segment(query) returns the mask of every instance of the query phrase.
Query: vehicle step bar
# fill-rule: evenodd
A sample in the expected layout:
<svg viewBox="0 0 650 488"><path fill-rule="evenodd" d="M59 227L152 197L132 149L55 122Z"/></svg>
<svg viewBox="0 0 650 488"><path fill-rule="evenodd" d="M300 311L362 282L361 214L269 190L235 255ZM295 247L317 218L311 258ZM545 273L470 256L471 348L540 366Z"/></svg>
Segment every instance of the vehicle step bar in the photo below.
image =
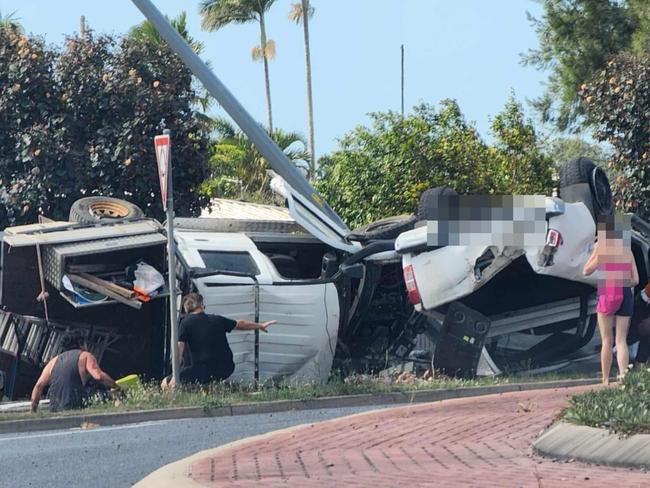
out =
<svg viewBox="0 0 650 488"><path fill-rule="evenodd" d="M490 317L491 323L491 327L487 335L488 338L532 329L545 325L576 319L580 318L580 298L578 297L552 303L504 313ZM595 295L590 297L588 303L587 314L591 315L595 313L597 300Z"/></svg>

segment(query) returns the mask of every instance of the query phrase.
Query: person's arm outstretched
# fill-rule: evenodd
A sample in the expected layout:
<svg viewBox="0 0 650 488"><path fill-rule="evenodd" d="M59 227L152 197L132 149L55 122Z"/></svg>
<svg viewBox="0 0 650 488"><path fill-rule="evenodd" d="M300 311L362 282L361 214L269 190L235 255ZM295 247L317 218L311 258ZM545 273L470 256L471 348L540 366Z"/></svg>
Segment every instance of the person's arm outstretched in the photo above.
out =
<svg viewBox="0 0 650 488"><path fill-rule="evenodd" d="M264 332L268 332L267 329L269 326L274 324L278 321L273 320L264 322L262 323L258 323L253 321L243 320L237 320L236 322L235 329L240 330L261 330Z"/></svg>

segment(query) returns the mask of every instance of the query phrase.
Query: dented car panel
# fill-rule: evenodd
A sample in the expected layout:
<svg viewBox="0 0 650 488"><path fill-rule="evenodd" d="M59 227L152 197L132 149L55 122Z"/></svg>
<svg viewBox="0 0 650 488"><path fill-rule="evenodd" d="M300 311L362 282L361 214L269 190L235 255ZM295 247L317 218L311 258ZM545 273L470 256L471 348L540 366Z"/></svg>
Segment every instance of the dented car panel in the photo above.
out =
<svg viewBox="0 0 650 488"><path fill-rule="evenodd" d="M596 286L597 282L597 273L590 276L584 276L582 269L593 249L595 232L596 230L594 221L586 206L582 203L565 203L563 212L549 218L548 228L558 231L562 239L554 253L552 262L547 265L540 264L540 256L544 250L539 247L532 247L526 248L526 257L533 270L539 274L553 276Z"/></svg>
<svg viewBox="0 0 650 488"><path fill-rule="evenodd" d="M426 247L427 228L423 226L402 234L397 238L395 247L403 256L403 267L411 266L420 294L420 302L415 304L416 311L433 309L450 302L465 297L481 287L493 276L522 254L523 250L510 247L486 246L446 246L427 251L416 253L409 252L410 249L422 249Z"/></svg>
<svg viewBox="0 0 650 488"><path fill-rule="evenodd" d="M527 260L535 273L562 278L587 284L593 286L597 285L597 275L583 276L582 269L593 248L595 231L595 224L584 203L566 203L553 199L547 199L548 229L557 230L562 238L553 255L551 263L540 258L544 252L544 246L533 246L524 248L491 246L448 246L437 248L427 245L427 226L422 226L402 234L397 238L395 246L397 251L403 255L403 267L411 266L420 295L420 302L415 305L418 311L434 309L449 302L465 297L482 287L485 283L519 257L525 254Z"/></svg>
<svg viewBox="0 0 650 488"><path fill-rule="evenodd" d="M228 266L230 272L251 273L251 277L217 274L191 279L193 288L203 295L207 312L221 315L234 319L257 321L276 320L269 334L259 334L259 380L263 382L324 381L330 376L340 321L340 307L336 284L327 280L287 279L280 274L271 259L259 250L255 243L246 235L237 233L190 232L178 231L174 233L178 244L177 249L187 267L210 270L211 265L219 265L219 257L224 257L223 264ZM254 352L255 335L253 331L234 330L229 335L228 340L233 352L235 371L229 380L246 384L254 382L255 357ZM236 260L228 261L228 256L237 256Z"/></svg>

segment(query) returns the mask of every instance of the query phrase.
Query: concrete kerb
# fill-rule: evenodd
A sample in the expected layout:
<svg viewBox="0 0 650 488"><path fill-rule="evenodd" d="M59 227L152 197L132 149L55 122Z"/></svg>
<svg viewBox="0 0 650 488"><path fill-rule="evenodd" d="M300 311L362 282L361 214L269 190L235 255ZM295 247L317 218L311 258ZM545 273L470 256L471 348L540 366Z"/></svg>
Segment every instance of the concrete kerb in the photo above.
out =
<svg viewBox="0 0 650 488"><path fill-rule="evenodd" d="M572 424L562 421L555 424L542 433L533 444L533 450L536 454L562 460L569 459L582 461L587 463L619 467L650 469L650 434L640 434L624 437L604 429Z"/></svg>
<svg viewBox="0 0 650 488"><path fill-rule="evenodd" d="M381 405L431 402L457 398L539 389L563 388L598 384L598 380L594 378L522 383L414 391L396 392L377 394L364 394L328 397L299 400L282 400L242 404L212 408L202 407L191 407L104 413L94 413L46 418L0 421L0 434L63 429L79 428L85 423L103 426L120 425L150 421L259 414L298 410Z"/></svg>

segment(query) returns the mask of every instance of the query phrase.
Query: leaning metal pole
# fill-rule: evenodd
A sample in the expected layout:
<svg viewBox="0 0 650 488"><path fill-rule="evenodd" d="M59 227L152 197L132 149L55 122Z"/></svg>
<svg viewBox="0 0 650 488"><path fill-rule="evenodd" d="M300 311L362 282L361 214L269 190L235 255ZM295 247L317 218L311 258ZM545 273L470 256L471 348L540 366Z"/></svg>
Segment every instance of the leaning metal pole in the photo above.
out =
<svg viewBox="0 0 650 488"><path fill-rule="evenodd" d="M150 0L131 0L167 42L171 48L233 119L275 171L290 185L331 220L343 229L348 229L338 215L333 211L276 144L272 140L263 128L251 116L187 43L170 24Z"/></svg>

